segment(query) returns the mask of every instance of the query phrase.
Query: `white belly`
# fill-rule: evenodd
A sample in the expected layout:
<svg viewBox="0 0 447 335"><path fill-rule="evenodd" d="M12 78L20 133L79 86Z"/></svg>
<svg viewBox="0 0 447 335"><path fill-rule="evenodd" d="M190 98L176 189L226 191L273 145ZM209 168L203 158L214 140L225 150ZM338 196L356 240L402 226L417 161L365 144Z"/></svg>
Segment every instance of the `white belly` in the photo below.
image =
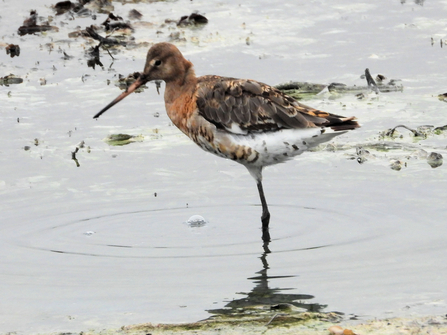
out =
<svg viewBox="0 0 447 335"><path fill-rule="evenodd" d="M285 129L273 132L255 133L245 135L241 134L234 134L224 131L216 131L213 143L209 143L204 139L199 139L197 144L205 150L213 153L219 156L234 160L246 166L261 167L280 163L300 154L307 150L320 144L331 140L336 136L344 133L343 131L335 132L327 128L308 128L304 129Z"/></svg>

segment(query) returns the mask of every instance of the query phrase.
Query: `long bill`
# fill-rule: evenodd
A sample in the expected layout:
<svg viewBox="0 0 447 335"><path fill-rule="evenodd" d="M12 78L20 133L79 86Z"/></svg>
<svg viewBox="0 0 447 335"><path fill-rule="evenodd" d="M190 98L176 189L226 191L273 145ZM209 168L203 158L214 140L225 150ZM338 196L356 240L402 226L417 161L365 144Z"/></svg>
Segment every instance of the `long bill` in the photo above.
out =
<svg viewBox="0 0 447 335"><path fill-rule="evenodd" d="M93 118L96 119L109 109L126 97L137 89L141 86L145 84L147 81L146 81L140 77L132 84L128 87L126 91L122 93L110 103L100 111L96 114L95 114Z"/></svg>

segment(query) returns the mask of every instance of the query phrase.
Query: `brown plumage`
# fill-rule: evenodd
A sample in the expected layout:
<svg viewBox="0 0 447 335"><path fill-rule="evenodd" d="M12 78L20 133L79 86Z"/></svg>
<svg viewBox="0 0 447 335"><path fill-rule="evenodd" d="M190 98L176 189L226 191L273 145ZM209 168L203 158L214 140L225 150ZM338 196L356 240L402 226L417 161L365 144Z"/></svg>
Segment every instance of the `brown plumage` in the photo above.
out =
<svg viewBox="0 0 447 335"><path fill-rule="evenodd" d="M197 106L201 115L219 128L231 128L231 124L235 123L244 131L252 132L263 131L273 131L283 129L321 127L329 127L335 130L342 130L353 129L359 126L354 117L347 118L311 108L300 103L276 89L268 85L252 80L231 78L209 75L200 77L197 81Z"/></svg>
<svg viewBox="0 0 447 335"><path fill-rule="evenodd" d="M344 117L314 109L300 103L271 86L253 80L230 78L211 75L196 77L192 65L173 44L165 43L157 43L149 49L143 73L127 90L93 117L96 118L146 82L153 80L163 80L166 84L164 97L167 114L175 125L203 149L219 156L237 161L246 167L256 181L263 209L262 219L263 233L263 240L267 242L270 238L268 227L270 215L262 187L262 167L285 161L321 143L325 142L342 133L360 127L353 117Z"/></svg>

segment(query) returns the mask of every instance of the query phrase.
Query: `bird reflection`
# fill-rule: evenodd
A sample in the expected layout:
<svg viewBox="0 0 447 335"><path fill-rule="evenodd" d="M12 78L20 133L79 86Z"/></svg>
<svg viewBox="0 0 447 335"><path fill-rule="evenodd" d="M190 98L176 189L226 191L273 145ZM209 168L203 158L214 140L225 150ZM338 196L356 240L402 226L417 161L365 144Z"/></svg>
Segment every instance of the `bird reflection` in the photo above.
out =
<svg viewBox="0 0 447 335"><path fill-rule="evenodd" d="M237 293L245 296L243 298L233 300L226 304L224 308L218 309L208 310L208 313L222 315L231 315L237 312L236 310L258 306L268 306L272 309L279 309L286 304L292 305L299 308L303 311L316 312L320 312L328 306L314 303L307 302L315 297L313 295L305 294L289 294L284 292L296 289L294 288L282 288L278 287L272 288L269 285L269 280L295 277L295 275L273 276L268 276L268 271L270 268L267 259L269 252L268 243L264 243L264 251L261 256L260 259L262 263L262 269L256 273L256 275L247 279L252 281L255 285L251 292L245 293Z"/></svg>

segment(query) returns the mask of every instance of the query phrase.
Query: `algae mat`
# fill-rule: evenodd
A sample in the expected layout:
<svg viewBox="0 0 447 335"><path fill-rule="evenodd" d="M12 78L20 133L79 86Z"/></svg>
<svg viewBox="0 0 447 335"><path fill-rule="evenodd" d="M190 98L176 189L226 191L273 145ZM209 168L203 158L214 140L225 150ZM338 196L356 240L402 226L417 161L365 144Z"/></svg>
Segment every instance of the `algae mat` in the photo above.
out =
<svg viewBox="0 0 447 335"><path fill-rule="evenodd" d="M368 321L360 323L353 321L336 321L339 317L335 315L316 313L303 313L298 315L275 315L270 318L252 318L227 321L223 320L207 320L195 323L171 325L165 324L145 324L125 326L120 329L89 332L83 332L82 335L103 335L116 334L123 335L192 334L206 335L221 334L268 334L272 335L279 334L321 335L325 334L340 335L366 334L389 335L423 334L436 335L447 334L447 316L420 317L410 318L394 318ZM342 331L337 333L337 328Z"/></svg>

